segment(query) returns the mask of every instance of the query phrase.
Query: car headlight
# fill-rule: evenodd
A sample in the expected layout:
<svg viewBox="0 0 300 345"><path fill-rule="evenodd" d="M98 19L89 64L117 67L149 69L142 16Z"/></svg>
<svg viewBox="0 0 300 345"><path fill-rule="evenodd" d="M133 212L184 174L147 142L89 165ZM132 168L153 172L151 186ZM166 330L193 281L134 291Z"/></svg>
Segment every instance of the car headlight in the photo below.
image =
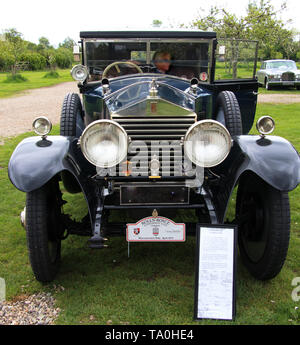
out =
<svg viewBox="0 0 300 345"><path fill-rule="evenodd" d="M186 156L196 165L204 167L213 167L225 160L229 153L232 145L231 137L227 129L219 122L212 120L202 120L191 126L187 132L184 141L184 148Z"/></svg>
<svg viewBox="0 0 300 345"><path fill-rule="evenodd" d="M274 130L275 128L275 123L272 117L268 116L263 116L257 120L256 127L259 132L263 135L271 134Z"/></svg>
<svg viewBox="0 0 300 345"><path fill-rule="evenodd" d="M116 122L109 120L98 120L86 127L80 138L80 146L83 154L88 161L94 165L101 168L109 168L117 165L125 159L127 155L128 141L127 134L123 127L122 127Z"/></svg>
<svg viewBox="0 0 300 345"><path fill-rule="evenodd" d="M47 136L50 132L52 128L52 124L50 120L47 117L41 116L39 117L38 117L33 121L32 128L35 133L43 137Z"/></svg>
<svg viewBox="0 0 300 345"><path fill-rule="evenodd" d="M74 66L71 71L71 76L72 76L74 80L82 82L87 78L88 74L87 68L84 66L79 64Z"/></svg>

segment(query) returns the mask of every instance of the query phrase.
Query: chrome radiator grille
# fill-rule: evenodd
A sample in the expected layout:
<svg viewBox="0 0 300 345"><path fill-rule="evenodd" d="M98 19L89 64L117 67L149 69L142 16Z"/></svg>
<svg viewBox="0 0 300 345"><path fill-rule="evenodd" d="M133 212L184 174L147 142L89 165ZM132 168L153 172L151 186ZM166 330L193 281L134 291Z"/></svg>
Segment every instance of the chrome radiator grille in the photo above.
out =
<svg viewBox="0 0 300 345"><path fill-rule="evenodd" d="M294 81L295 79L295 74L291 72L285 72L287 73L283 73L282 76L282 80L285 81Z"/></svg>
<svg viewBox="0 0 300 345"><path fill-rule="evenodd" d="M131 140L127 160L133 162L132 167L128 166L131 174L139 173L145 176L153 175L153 171L151 163L154 160L159 161L159 168L155 173L160 176L181 176L183 157L183 149L181 143L181 138L184 137L188 129L196 120L196 114L177 116L128 116L112 115L112 119L120 124L126 131ZM135 163L139 160L138 164Z"/></svg>

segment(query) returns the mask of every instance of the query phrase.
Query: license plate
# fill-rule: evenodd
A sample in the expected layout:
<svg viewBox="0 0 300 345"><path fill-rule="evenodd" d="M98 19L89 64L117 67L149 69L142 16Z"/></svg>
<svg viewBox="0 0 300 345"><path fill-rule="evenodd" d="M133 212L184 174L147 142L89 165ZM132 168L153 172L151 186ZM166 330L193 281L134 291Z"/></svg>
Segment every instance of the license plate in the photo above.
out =
<svg viewBox="0 0 300 345"><path fill-rule="evenodd" d="M292 81L283 81L283 85L290 86L294 85L294 82Z"/></svg>
<svg viewBox="0 0 300 345"><path fill-rule="evenodd" d="M181 223L176 223L169 219L164 217L159 216L155 217L151 216L143 219L134 224L127 224L127 232L126 236L128 242L184 242L186 238L185 229L185 224Z"/></svg>

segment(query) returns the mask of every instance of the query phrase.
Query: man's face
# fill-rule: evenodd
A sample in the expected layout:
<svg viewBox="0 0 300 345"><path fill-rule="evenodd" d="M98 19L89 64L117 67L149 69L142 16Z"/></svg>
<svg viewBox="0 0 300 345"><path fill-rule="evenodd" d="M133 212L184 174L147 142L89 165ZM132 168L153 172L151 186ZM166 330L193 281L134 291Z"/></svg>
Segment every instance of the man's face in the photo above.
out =
<svg viewBox="0 0 300 345"><path fill-rule="evenodd" d="M170 54L161 54L163 55L158 55L155 61L155 64L158 69L164 72L165 72L169 70L171 57Z"/></svg>

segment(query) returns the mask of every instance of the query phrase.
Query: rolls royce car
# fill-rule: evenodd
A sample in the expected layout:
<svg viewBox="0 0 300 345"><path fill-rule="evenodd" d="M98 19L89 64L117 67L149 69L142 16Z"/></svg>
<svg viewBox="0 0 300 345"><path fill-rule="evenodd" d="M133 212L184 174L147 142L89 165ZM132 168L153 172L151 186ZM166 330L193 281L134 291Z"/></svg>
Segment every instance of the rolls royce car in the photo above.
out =
<svg viewBox="0 0 300 345"><path fill-rule="evenodd" d="M263 62L260 69L257 73L257 77L259 84L263 86L269 91L273 86L279 86L294 87L300 90L300 71L297 67L295 61L289 60L282 60L276 59L278 60L267 60Z"/></svg>
<svg viewBox="0 0 300 345"><path fill-rule="evenodd" d="M87 244L90 248L106 250L112 236L122 236L127 242L150 241L185 242L187 236L194 236L198 225L225 224L229 201L236 195L235 214L229 222L238 228L238 242L242 261L254 277L262 280L271 279L279 273L284 263L289 245L290 213L288 192L296 188L300 180L300 162L298 153L289 141L271 134L276 126L271 116L263 116L257 120L255 134L249 135L255 119L258 84L256 77L257 41L217 40L215 32L185 31L86 31L80 33L80 47L75 47L76 54L80 53L81 63L73 67L71 74L78 84L78 92L66 94L61 109L60 135L51 135L52 124L46 116L35 118L33 109L33 129L36 135L22 140L13 152L9 162L9 178L15 187L26 194L26 206L22 214L22 222L26 230L30 262L36 279L45 282L54 280L61 262L61 244L68 235L88 236ZM80 219L64 212L62 207L70 194L83 193L88 213ZM191 215L188 222L184 216L186 211ZM120 212L126 217L117 217Z"/></svg>

